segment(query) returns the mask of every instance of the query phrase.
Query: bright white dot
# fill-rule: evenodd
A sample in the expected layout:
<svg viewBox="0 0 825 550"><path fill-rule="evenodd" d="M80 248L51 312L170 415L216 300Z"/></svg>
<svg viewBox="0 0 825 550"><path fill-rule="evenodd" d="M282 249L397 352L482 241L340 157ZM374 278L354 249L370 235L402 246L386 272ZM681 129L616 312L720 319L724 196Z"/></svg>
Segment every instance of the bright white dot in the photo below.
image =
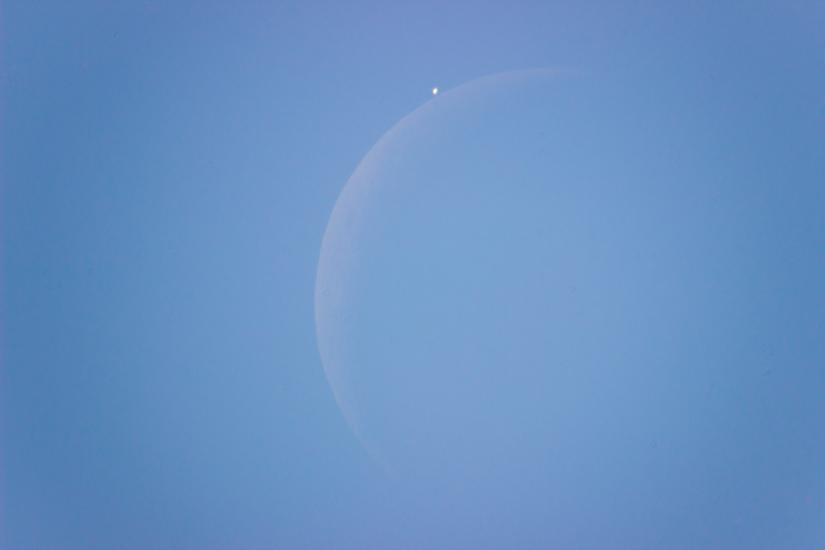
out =
<svg viewBox="0 0 825 550"><path fill-rule="evenodd" d="M439 90L437 87L434 87L432 90L432 94L435 95L437 95Z"/></svg>

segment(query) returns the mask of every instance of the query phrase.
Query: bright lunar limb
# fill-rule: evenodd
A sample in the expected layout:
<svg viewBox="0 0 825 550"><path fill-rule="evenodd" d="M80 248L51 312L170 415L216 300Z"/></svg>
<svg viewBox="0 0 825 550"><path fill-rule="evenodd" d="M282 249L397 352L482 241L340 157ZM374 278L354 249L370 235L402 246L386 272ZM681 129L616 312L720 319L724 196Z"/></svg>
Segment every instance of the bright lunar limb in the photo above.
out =
<svg viewBox="0 0 825 550"><path fill-rule="evenodd" d="M439 91L438 87L434 87L432 90L432 94L435 95L437 95Z"/></svg>

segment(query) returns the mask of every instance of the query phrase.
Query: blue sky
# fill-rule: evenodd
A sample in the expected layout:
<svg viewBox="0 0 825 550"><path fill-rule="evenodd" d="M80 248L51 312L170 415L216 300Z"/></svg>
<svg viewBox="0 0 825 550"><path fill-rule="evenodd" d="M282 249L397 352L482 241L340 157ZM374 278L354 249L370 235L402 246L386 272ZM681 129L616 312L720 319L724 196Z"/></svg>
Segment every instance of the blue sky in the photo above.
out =
<svg viewBox="0 0 825 550"><path fill-rule="evenodd" d="M433 85L446 92L474 78L515 69L549 67L602 75L636 107L653 105L659 129L681 144L713 138L691 158L707 181L730 181L727 246L746 246L740 260L752 265L751 287L771 315L728 340L742 358L755 349L754 335L786 344L776 354L812 370L778 380L777 416L753 419L754 427L782 419L786 442L809 459L825 455L815 391L822 388L825 276L825 165L825 5L821 2L692 3L690 7L647 2L417 2L29 2L5 0L0 5L2 192L2 466L0 542L3 548L271 548L460 547L470 541L478 548L479 510L449 510L450 498L387 478L350 430L326 382L316 341L313 296L321 241L336 199L359 162L388 128L430 99ZM524 548L551 539L537 527L536 504L503 491L490 504L482 535L491 547L516 541ZM805 497L815 503L792 526L774 517L762 542L797 534L792 547L813 548L825 539L814 527L825 523L825 482L821 474ZM753 532L758 509L737 527L711 525L696 539L725 547ZM766 218L758 239L730 228ZM777 453L753 470L765 477L783 458ZM746 173L762 191L737 204L737 189L751 189ZM681 529L658 527L659 540L678 541ZM697 349L709 342L720 345L711 331L699 333ZM521 515L526 519L523 538L509 538ZM628 102L602 107L620 119ZM745 172L726 160L753 160ZM793 296L775 289L803 289Z"/></svg>

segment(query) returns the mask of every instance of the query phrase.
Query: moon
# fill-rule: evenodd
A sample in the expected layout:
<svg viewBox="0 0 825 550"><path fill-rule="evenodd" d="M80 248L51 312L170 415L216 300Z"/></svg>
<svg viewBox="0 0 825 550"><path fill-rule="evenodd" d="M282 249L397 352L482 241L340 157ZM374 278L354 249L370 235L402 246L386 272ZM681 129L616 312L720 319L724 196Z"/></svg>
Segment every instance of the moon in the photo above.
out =
<svg viewBox="0 0 825 550"><path fill-rule="evenodd" d="M375 396L365 397L359 393L364 389L360 379L370 367L354 354L360 353L353 348L370 345L359 341L360 337L344 327L353 327L352 315L357 315L358 280L370 253L364 244L378 237L369 226L374 215L383 217L384 213L377 203L388 193L393 194L407 183L410 189L441 195L438 187L449 172L455 177L444 195L426 199L441 202L444 197L460 192L470 174L456 174L474 162L477 149L458 150L449 146L451 133L458 143L471 129L469 121L483 115L489 101L501 102L508 94L542 91L555 84L556 71L543 69L505 73L478 79L442 95L438 104L426 104L404 118L385 134L361 162L343 190L335 206L323 239L318 267L315 298L318 342L326 375L338 403L350 426L376 461L392 472L398 466L397 460L388 458L385 443L379 443L372 421L382 416L380 412L365 411ZM410 172L388 173L388 164L401 159L411 169L419 160L433 171L427 182ZM418 227L425 232L435 232L443 219L423 218ZM510 134L490 128L487 134L499 140ZM397 208L404 209L402 196L387 197ZM409 147L410 140L427 141L425 148ZM411 272L392 277L399 282L416 275ZM411 333L423 334L423 327L411 327ZM455 119L446 126L438 119ZM413 247L418 248L423 243L414 238ZM376 233L383 233L385 228L375 226ZM402 158L412 152L416 158ZM519 162L515 157L507 162ZM464 235L470 243L473 237ZM374 372L380 379L382 372ZM450 212L439 212L450 217Z"/></svg>
<svg viewBox="0 0 825 550"><path fill-rule="evenodd" d="M525 494L538 495L546 507L513 516L514 522L551 517L569 529L595 522L619 544L651 546L650 533L672 531L673 518L683 517L678 543L691 540L704 547L706 533L725 531L718 517L702 513L708 503L755 524L804 513L802 494L825 496L823 433L815 418L825 379L813 366L825 357L815 326L825 326L825 306L816 281L825 280L818 235L825 229L816 181L796 181L791 203L785 180L766 176L765 161L729 144L749 142L754 131L718 105L662 85L657 92L606 76L530 70L491 75L449 90L398 121L363 158L339 195L322 240L315 285L315 328L324 372L343 415L372 458L390 474L438 494L447 490L457 507L470 506L484 493L515 504ZM558 535L557 545L597 543L578 531ZM793 173L791 160L775 159L770 174Z"/></svg>

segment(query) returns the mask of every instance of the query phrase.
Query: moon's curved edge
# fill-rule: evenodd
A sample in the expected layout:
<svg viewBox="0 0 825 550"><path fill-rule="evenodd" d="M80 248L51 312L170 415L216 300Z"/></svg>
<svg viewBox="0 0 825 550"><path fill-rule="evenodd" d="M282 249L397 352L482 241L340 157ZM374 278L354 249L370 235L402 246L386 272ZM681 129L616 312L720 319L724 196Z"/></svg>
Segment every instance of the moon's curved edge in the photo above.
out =
<svg viewBox="0 0 825 550"><path fill-rule="evenodd" d="M572 71L547 68L530 68L497 73L477 78L446 91L439 89L439 93L402 118L385 132L360 161L340 192L329 217L320 246L314 289L314 319L317 345L325 377L335 400L350 429L370 456L388 475L395 473L388 461L362 429L358 412L348 395L347 382L335 369L332 350L328 349L330 335L325 334L323 314L331 299L343 300L343 289L332 287L328 283L334 279L331 270L336 267L334 259L347 259L347 251L335 246L347 242L340 229L348 229L347 233L353 234L357 232L359 210L364 210L369 199L368 175L372 165L380 159L383 151L399 136L438 106L454 102L474 90L498 81L538 76L555 77Z"/></svg>

